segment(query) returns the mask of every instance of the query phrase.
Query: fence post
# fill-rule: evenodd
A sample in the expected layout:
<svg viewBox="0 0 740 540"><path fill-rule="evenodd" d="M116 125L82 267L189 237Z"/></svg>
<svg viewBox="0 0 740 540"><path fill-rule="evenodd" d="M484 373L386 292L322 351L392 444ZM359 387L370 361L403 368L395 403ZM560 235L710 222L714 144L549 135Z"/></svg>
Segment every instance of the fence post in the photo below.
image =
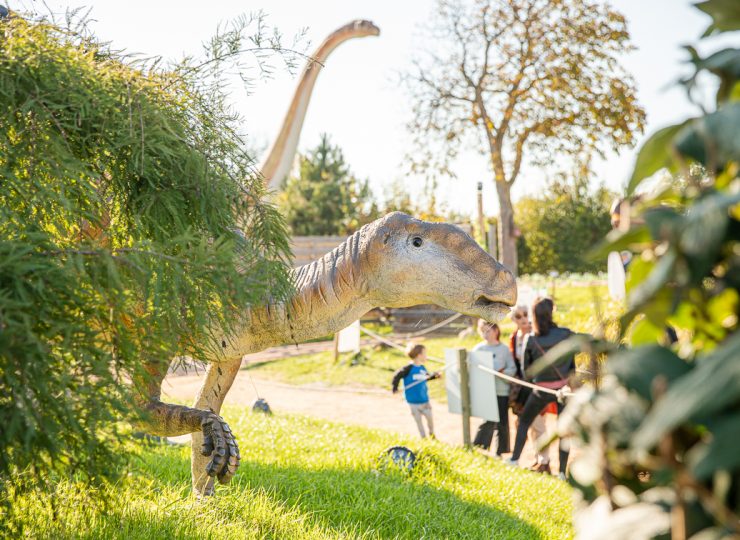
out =
<svg viewBox="0 0 740 540"><path fill-rule="evenodd" d="M500 260L498 252L497 239L497 226L494 224L490 224L487 233L488 231L487 239L488 237L488 253L493 257L498 260Z"/></svg>
<svg viewBox="0 0 740 540"><path fill-rule="evenodd" d="M339 360L339 332L338 332L334 334L333 341L333 350L334 364L337 364Z"/></svg>
<svg viewBox="0 0 740 540"><path fill-rule="evenodd" d="M466 448L471 448L470 427L471 408L470 395L469 378L467 358L467 351L463 348L457 348L456 351L460 376L460 388L462 412L463 443Z"/></svg>
<svg viewBox="0 0 740 540"><path fill-rule="evenodd" d="M480 240L483 244L488 250L487 244L488 240L486 232L486 226L485 217L483 211L483 196L482 198L483 183L478 181L477 188L477 196L478 228L478 232Z"/></svg>

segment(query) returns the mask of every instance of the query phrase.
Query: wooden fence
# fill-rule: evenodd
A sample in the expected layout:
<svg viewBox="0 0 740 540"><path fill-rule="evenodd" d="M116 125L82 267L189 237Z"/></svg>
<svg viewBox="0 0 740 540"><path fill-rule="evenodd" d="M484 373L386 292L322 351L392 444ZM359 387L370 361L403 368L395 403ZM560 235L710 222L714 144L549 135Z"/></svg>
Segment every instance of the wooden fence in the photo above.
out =
<svg viewBox="0 0 740 540"><path fill-rule="evenodd" d="M296 268L307 264L321 257L339 245L348 238L345 236L293 236L291 239L291 247L294 257L293 264Z"/></svg>

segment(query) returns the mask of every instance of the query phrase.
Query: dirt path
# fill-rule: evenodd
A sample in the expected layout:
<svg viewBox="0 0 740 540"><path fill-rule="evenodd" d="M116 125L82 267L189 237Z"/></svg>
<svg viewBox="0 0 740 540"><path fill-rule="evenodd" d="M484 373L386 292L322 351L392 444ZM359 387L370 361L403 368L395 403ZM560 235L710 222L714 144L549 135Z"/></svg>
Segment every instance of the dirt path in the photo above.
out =
<svg viewBox="0 0 740 540"><path fill-rule="evenodd" d="M232 405L251 406L258 396L266 399L272 409L279 412L297 413L344 423L361 425L418 437L418 431L401 392L395 395L381 391L349 387L340 387L317 384L295 386L259 378L242 371L238 376L224 403ZM462 424L460 415L448 413L446 404L432 403L436 437L441 441L454 445L462 445ZM204 374L199 375L167 376L162 387L163 395L181 400L192 401L201 385ZM520 461L522 465L530 465L534 459L531 446L528 442ZM557 445L551 448L553 470L557 471ZM555 415L547 415L548 431L555 430ZM510 418L512 448L515 432L515 416ZM475 435L479 420L471 419L471 438Z"/></svg>

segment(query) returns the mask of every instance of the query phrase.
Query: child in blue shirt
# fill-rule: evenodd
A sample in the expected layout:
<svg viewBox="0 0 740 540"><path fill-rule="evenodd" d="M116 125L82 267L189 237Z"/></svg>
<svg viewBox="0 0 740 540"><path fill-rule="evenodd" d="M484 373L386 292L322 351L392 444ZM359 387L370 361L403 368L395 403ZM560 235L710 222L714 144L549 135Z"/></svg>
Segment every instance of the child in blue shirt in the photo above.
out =
<svg viewBox="0 0 740 540"><path fill-rule="evenodd" d="M426 381L440 377L438 371L430 375L423 363L427 359L426 346L419 344L407 346L406 354L413 361L395 372L392 381L392 393L397 393L400 381L403 380L405 397L423 439L426 435L422 420L423 415L426 419L430 437L434 437L432 410L429 400L427 385Z"/></svg>

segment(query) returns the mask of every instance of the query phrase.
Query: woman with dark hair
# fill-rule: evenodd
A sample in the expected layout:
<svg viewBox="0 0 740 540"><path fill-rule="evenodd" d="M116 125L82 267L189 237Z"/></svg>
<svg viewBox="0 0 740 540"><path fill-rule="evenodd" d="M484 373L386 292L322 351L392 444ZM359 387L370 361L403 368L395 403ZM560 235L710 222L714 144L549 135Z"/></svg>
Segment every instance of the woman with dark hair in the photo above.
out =
<svg viewBox="0 0 740 540"><path fill-rule="evenodd" d="M554 303L550 298L542 298L535 301L532 308L533 322L533 333L528 336L524 349L523 368L526 374L529 368L533 364L554 346L571 336L573 332L566 328L558 327L553 320ZM527 432L532 422L549 403L557 402L557 409L558 415L562 412L563 404L558 402L555 395L537 390L533 390L526 402L519 419L513 454L509 462L513 464L517 464L527 438ZM575 371L575 357L571 356L567 361L556 366L549 367L528 380L540 386L554 390L564 387L568 382L568 377ZM559 453L560 463L560 477L564 480L569 452L568 443L561 440Z"/></svg>

